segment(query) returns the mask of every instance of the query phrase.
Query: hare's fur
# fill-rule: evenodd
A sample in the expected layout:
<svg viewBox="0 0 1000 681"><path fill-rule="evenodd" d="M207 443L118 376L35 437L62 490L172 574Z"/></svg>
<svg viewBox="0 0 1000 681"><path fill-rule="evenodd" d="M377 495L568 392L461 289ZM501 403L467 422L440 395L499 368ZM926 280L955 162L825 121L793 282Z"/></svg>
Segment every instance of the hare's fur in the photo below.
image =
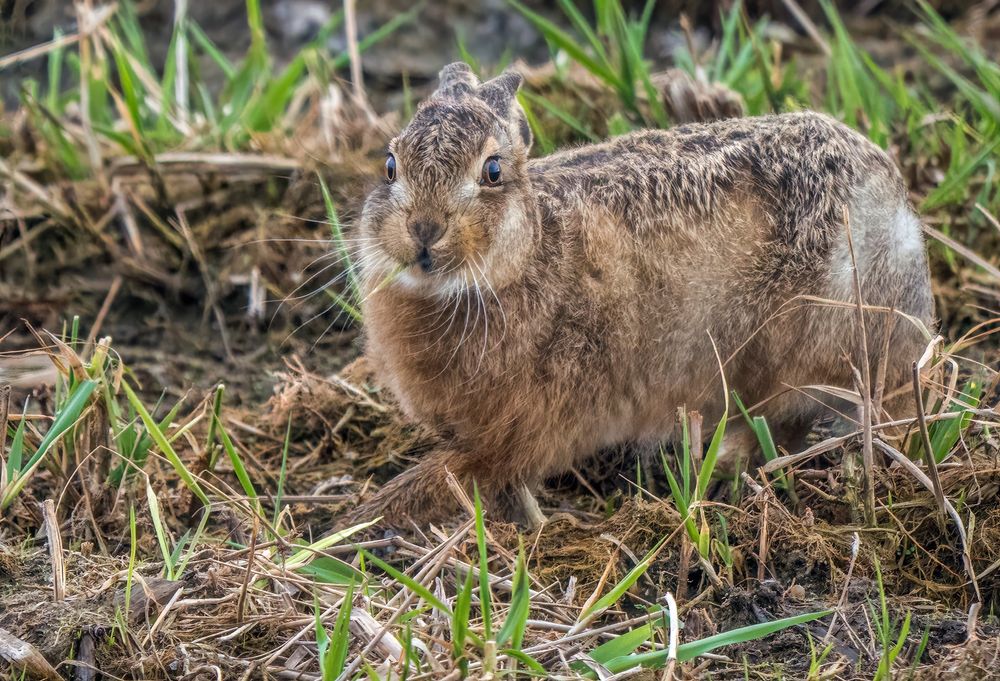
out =
<svg viewBox="0 0 1000 681"><path fill-rule="evenodd" d="M932 301L920 224L908 202L901 176L886 154L858 133L827 116L809 112L685 125L664 131L643 131L529 161L530 136L514 96L519 80L512 73L480 85L461 64L443 70L441 87L390 147L398 164L398 180L372 192L360 225L368 252L363 259L367 353L409 416L437 429L444 445L380 491L372 503L393 522L405 515L426 519L443 517L453 506L443 478L448 470L466 484L476 481L493 513L524 521L530 508L523 491L614 444L668 439L680 405L702 413L709 434L723 411L722 361L728 386L766 417L780 445L794 448L817 416L836 405L828 392L802 386L855 387L851 365L861 366L854 293L855 261L862 286L873 385L879 372L887 394L904 383L932 325ZM445 233L430 252L441 267L426 273L413 265L416 251L407 228L415 220L433 220ZM500 156L505 182L498 188L476 184L484 157ZM746 437L734 419L730 447Z"/></svg>

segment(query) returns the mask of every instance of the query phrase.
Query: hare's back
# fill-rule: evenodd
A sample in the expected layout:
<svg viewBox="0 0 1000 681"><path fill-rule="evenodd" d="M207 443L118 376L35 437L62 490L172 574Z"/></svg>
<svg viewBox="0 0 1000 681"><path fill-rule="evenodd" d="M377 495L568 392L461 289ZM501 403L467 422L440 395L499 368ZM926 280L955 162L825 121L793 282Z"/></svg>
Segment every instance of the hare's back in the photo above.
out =
<svg viewBox="0 0 1000 681"><path fill-rule="evenodd" d="M768 241L781 245L784 257L804 261L824 260L842 227L845 210L860 191L885 195L885 199L905 204L905 191L898 171L885 153L862 135L826 115L806 112L683 125L667 130L640 131L599 144L580 147L530 162L531 179L550 215L571 214L578 210L600 208L637 236L661 236L664 230L701 230L714 221L731 221L734 205L751 211L769 226Z"/></svg>

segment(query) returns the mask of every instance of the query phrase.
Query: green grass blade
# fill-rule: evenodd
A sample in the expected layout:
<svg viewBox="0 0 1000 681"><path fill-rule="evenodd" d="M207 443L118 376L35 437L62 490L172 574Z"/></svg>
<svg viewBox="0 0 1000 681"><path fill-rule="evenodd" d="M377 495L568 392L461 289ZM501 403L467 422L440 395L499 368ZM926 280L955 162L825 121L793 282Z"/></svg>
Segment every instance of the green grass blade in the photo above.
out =
<svg viewBox="0 0 1000 681"><path fill-rule="evenodd" d="M482 65L475 55L469 50L464 30L456 29L456 44L460 60L468 65L476 76L482 79L483 75L483 69ZM412 105L404 105L404 120L409 120L412 116ZM409 99L408 86L408 77L404 82L404 100Z"/></svg>
<svg viewBox="0 0 1000 681"><path fill-rule="evenodd" d="M728 414L728 403L723 412L701 466L696 484L696 492L695 499L700 500L704 499L705 494L714 472L719 450L725 433Z"/></svg>
<svg viewBox="0 0 1000 681"><path fill-rule="evenodd" d="M180 563L181 564L175 566L175 579L179 579L184 573L189 562L196 552L198 544L206 529L209 520L211 516L207 512L202 514L199 524L190 540L190 549Z"/></svg>
<svg viewBox="0 0 1000 681"><path fill-rule="evenodd" d="M196 23L191 22L188 27L189 33L191 38L222 72L227 81L231 81L235 77L237 70L230 60L219 50L215 44Z"/></svg>
<svg viewBox="0 0 1000 681"><path fill-rule="evenodd" d="M246 7L247 21L251 36L251 51L256 51L261 52L266 51L266 36L263 18L260 5L260 0L246 0Z"/></svg>
<svg viewBox="0 0 1000 681"><path fill-rule="evenodd" d="M721 647L760 639L787 628L810 622L831 614L831 610L819 612L808 613L764 623L752 625L725 632L699 640L680 645L677 651L677 660L682 663ZM668 661L668 649L654 651L624 656L606 662L604 666L614 674L638 667L657 668L665 666Z"/></svg>
<svg viewBox="0 0 1000 681"><path fill-rule="evenodd" d="M521 94L531 102L540 106L557 118L587 140L594 142L600 141L599 137L590 130L589 126L580 121L565 110L558 107L544 98L530 92L525 91Z"/></svg>
<svg viewBox="0 0 1000 681"><path fill-rule="evenodd" d="M764 416L754 416L752 421L753 425L753 429L756 435L765 459L768 462L772 461L778 457L778 452L771 432L768 424ZM779 472L776 477L783 485L785 481L784 474Z"/></svg>
<svg viewBox="0 0 1000 681"><path fill-rule="evenodd" d="M682 432L681 451L679 457L675 456L678 462L680 476L683 485L682 490L685 501L685 510L690 503L692 498L691 476L693 469L691 454L690 421L686 408L681 408Z"/></svg>
<svg viewBox="0 0 1000 681"><path fill-rule="evenodd" d="M8 477L8 485L0 499L0 510L4 510L11 505L30 479L52 446L60 440L74 425L79 419L88 405L91 395L98 384L96 380L87 379L76 384L66 398L48 431L40 443L37 449L20 470L15 470ZM21 448L23 449L23 436ZM19 454L20 459L24 454Z"/></svg>
<svg viewBox="0 0 1000 681"><path fill-rule="evenodd" d="M723 646L737 644L760 639L784 629L817 620L832 613L832 609L816 612L808 613L763 623L748 626L725 632L696 641L680 645L678 649L678 660L682 662L690 660Z"/></svg>
<svg viewBox="0 0 1000 681"><path fill-rule="evenodd" d="M22 415L17 427L14 432L11 443L5 468L5 480L10 481L14 481L20 472L22 467L23 458L25 449L24 445L27 420L25 410Z"/></svg>
<svg viewBox="0 0 1000 681"><path fill-rule="evenodd" d="M742 1L737 0L728 11L720 10L721 18L721 35L717 51L711 67L711 82L721 82L725 80L724 75L727 67L730 63L731 56L737 51L737 41L741 33L739 33Z"/></svg>
<svg viewBox="0 0 1000 681"><path fill-rule="evenodd" d="M220 422L218 428L218 432L220 439L233 467L234 472L244 492L250 500L255 510L260 512L260 504L258 495L241 458L227 432Z"/></svg>
<svg viewBox="0 0 1000 681"><path fill-rule="evenodd" d="M324 537L304 547L292 555L286 562L286 568L294 569L309 562L315 555L330 547L338 544L356 533L373 525L382 518L377 519L352 526Z"/></svg>
<svg viewBox="0 0 1000 681"><path fill-rule="evenodd" d="M926 196L921 206L921 211L931 211L953 201L955 196L963 196L970 179L979 167L1000 148L1000 134L990 141L975 155L962 164L957 172L950 172L945 180Z"/></svg>
<svg viewBox="0 0 1000 681"><path fill-rule="evenodd" d="M563 12L570 21L576 30L584 37L599 60L609 71L613 68L610 62L606 51L602 42L583 15L572 0L558 0L560 6Z"/></svg>
<svg viewBox="0 0 1000 681"><path fill-rule="evenodd" d="M564 51L573 59L607 84L620 91L625 87L618 75L585 52L578 44L577 40L546 18L533 11L517 0L507 0L510 4L528 20L543 36L553 46Z"/></svg>
<svg viewBox="0 0 1000 681"><path fill-rule="evenodd" d="M591 651L589 656L595 661L602 664L614 659L631 654L637 648L652 638L652 625L648 623L637 628L615 637L596 647Z"/></svg>
<svg viewBox="0 0 1000 681"><path fill-rule="evenodd" d="M971 409L975 409L979 404L982 395L983 387L980 381L973 380L967 383L956 399L962 404L952 404L948 411L953 413L961 412L963 416L931 423L929 429L932 450L936 463L941 463L952 450L971 421L972 417Z"/></svg>
<svg viewBox="0 0 1000 681"><path fill-rule="evenodd" d="M310 562L295 569L297 573L309 576L321 583L346 586L361 581L365 577L361 572L346 562L331 556L318 555Z"/></svg>
<svg viewBox="0 0 1000 681"><path fill-rule="evenodd" d="M333 242L347 275L347 281L353 300L351 307L356 309L355 302L362 300L361 290L357 278L357 274L348 249L346 243L338 213L330 191L321 174L317 171L317 177L320 186L327 218ZM358 313L355 321L361 322L360 311Z"/></svg>
<svg viewBox="0 0 1000 681"><path fill-rule="evenodd" d="M317 655L320 662L321 678L325 681L334 681L339 675L334 668L333 663L333 658L330 654L330 648L331 640L321 621L320 608L318 601L314 602L314 626L317 648Z"/></svg>
<svg viewBox="0 0 1000 681"><path fill-rule="evenodd" d="M588 622L618 602L624 595L649 568L659 551L664 545L666 538L659 541L646 555L642 560L638 563L604 596L599 599L585 610L581 612L576 628Z"/></svg>
<svg viewBox="0 0 1000 681"><path fill-rule="evenodd" d="M284 491L287 473L288 452L289 452L292 421L292 413L290 409L283 443L281 463L274 502L274 507L272 520L272 524L280 531L278 524L282 509Z"/></svg>
<svg viewBox="0 0 1000 681"><path fill-rule="evenodd" d="M988 55L983 50L977 43L963 38L952 27L926 0L917 0L917 4L922 12L925 20L924 26L930 29L929 37L940 45L946 52L960 56L966 64L973 68L983 85L1000 99L1000 65Z"/></svg>
<svg viewBox="0 0 1000 681"><path fill-rule="evenodd" d="M146 495L157 541L159 546L164 563L164 576L168 579L174 580L172 554L169 539L156 494L148 480L146 482Z"/></svg>
<svg viewBox="0 0 1000 681"><path fill-rule="evenodd" d="M139 438L132 424L122 430L118 439L119 451L127 460L120 463L113 469L109 476L109 482L115 486L119 486L128 472L143 468L148 458L148 453L153 443L152 437L148 431L144 432ZM166 431L176 418L184 402L183 399L177 402L159 423L159 427L162 432ZM109 396L106 401L114 402L113 398Z"/></svg>
<svg viewBox="0 0 1000 681"><path fill-rule="evenodd" d="M519 103L523 110L532 132L534 139L544 156L554 151L555 146L544 127L540 123L532 108L524 90L520 90L516 95Z"/></svg>
<svg viewBox="0 0 1000 681"><path fill-rule="evenodd" d="M119 82L129 118L131 133L138 147L147 158L151 155L145 142L144 131L144 124L140 107L143 96L139 82L125 53L120 46L114 45L112 51L117 72Z"/></svg>
<svg viewBox="0 0 1000 681"><path fill-rule="evenodd" d="M165 436L163 432L127 382L123 381L121 385L127 399L139 416L153 440L170 463L180 478L198 499L206 506L210 505L210 501L196 480L184 464Z"/></svg>
<svg viewBox="0 0 1000 681"><path fill-rule="evenodd" d="M137 538L137 527L135 509L135 505L129 505L129 534L130 538L129 551L129 559L126 574L126 582L124 594L124 602L125 618L127 621L131 603L131 595L137 556L138 545Z"/></svg>
<svg viewBox="0 0 1000 681"><path fill-rule="evenodd" d="M452 650L453 659L458 662L463 678L468 672L468 661L465 655L465 645L469 624L469 617L471 608L473 577L471 569L467 574L462 589L457 596L451 624Z"/></svg>
<svg viewBox="0 0 1000 681"><path fill-rule="evenodd" d="M113 35L121 41L131 55L149 72L154 72L146 46L146 39L132 2L124 2L119 5L113 24Z"/></svg>
<svg viewBox="0 0 1000 681"><path fill-rule="evenodd" d="M531 674L543 678L552 678L549 673L539 662L529 655L519 650L511 649L506 649L502 651L504 655L517 660L531 670Z"/></svg>
<svg viewBox="0 0 1000 681"><path fill-rule="evenodd" d="M506 618L496 638L497 646L502 648L509 640L513 649L520 650L528 617L530 613L530 597L529 580L522 546L519 550L513 581L511 604Z"/></svg>
<svg viewBox="0 0 1000 681"><path fill-rule="evenodd" d="M269 82L247 110L247 128L256 131L266 131L271 130L284 113L307 72L307 64L312 55L322 50L333 31L342 23L344 15L342 10L333 14L319 29L316 35L306 46L301 49L280 74Z"/></svg>
<svg viewBox="0 0 1000 681"><path fill-rule="evenodd" d="M343 673L349 649L351 637L348 630L353 603L354 583L347 585L349 586L337 616L332 634L333 643L329 651L330 663L329 667L334 679ZM324 675L327 669L324 668Z"/></svg>
<svg viewBox="0 0 1000 681"><path fill-rule="evenodd" d="M479 565L479 588L480 606L483 620L484 636L487 640L492 639L493 635L492 624L492 595L489 582L489 561L486 544L486 535L483 510L478 485L474 485L475 528Z"/></svg>
<svg viewBox="0 0 1000 681"><path fill-rule="evenodd" d="M450 607L435 596L431 591L421 584L375 556L369 552L363 551L365 557L401 584L415 593L433 607L450 617L453 613Z"/></svg>
<svg viewBox="0 0 1000 681"><path fill-rule="evenodd" d="M99 385L97 381L89 379L79 383L73 388L59 412L56 416L51 427L41 441L37 450L25 467L30 469L48 450L58 440L78 421L86 407L94 390Z"/></svg>
<svg viewBox="0 0 1000 681"><path fill-rule="evenodd" d="M672 498L679 515L684 519L686 530L693 543L697 544L699 536L698 529L694 519L690 513L690 498L682 489L671 469L661 448L660 456L662 466L667 478Z"/></svg>
<svg viewBox="0 0 1000 681"><path fill-rule="evenodd" d="M653 12L657 4L657 0L647 0L636 26L636 39L639 45L644 45L648 34L648 30L652 17Z"/></svg>
<svg viewBox="0 0 1000 681"><path fill-rule="evenodd" d="M57 115L62 113L62 108L60 104L62 91L61 90L61 79L65 52L65 48L61 46L53 50L49 53L47 63L48 71L47 94L47 105L50 111ZM55 28L53 34L53 39L58 40L63 36L62 32L59 28Z"/></svg>

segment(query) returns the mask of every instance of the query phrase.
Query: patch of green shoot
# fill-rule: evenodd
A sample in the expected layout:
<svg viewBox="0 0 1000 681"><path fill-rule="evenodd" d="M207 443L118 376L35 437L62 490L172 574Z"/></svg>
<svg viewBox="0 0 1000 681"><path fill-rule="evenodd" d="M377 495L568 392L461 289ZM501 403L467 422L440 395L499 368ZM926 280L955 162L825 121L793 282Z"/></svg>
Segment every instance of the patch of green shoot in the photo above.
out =
<svg viewBox="0 0 1000 681"><path fill-rule="evenodd" d="M322 623L320 608L318 602L314 604L315 633L322 680L327 681L334 681L340 677L344 671L350 643L349 628L350 617L353 605L354 583L348 585L336 618L332 634L328 634Z"/></svg>
<svg viewBox="0 0 1000 681"><path fill-rule="evenodd" d="M532 107L529 99L526 95L526 91L522 90L517 93L517 98L532 131L535 144L544 156L551 153L555 150L555 146L546 129L540 122Z"/></svg>
<svg viewBox="0 0 1000 681"><path fill-rule="evenodd" d="M755 435L761 448L765 461L770 462L778 457L778 452L765 416L752 416L736 392L732 391L731 396L741 413L747 425ZM775 473L775 485L780 489L786 490L790 489L784 472L780 470Z"/></svg>
<svg viewBox="0 0 1000 681"><path fill-rule="evenodd" d="M807 631L806 633L808 638L810 654L810 662L807 677L808 681L818 680L824 677L821 672L822 667L829 655L834 650L834 643L827 644L822 651L817 654L816 644L812 635Z"/></svg>
<svg viewBox="0 0 1000 681"><path fill-rule="evenodd" d="M485 523L484 514L478 485L474 485L474 492L475 531L479 564L479 594L481 615L483 620L484 636L486 640L493 640L492 615L492 594L489 582L489 557L487 551Z"/></svg>
<svg viewBox="0 0 1000 681"><path fill-rule="evenodd" d="M553 51L562 51L611 89L617 93L630 115L645 125L665 127L669 122L659 93L653 85L651 67L644 55L649 22L654 4L653 0L647 0L639 17L630 19L620 0L595 0L592 7L597 21L593 26L571 0L559 0L560 9L573 28L574 33L568 32L550 20L516 0L507 1L543 35Z"/></svg>
<svg viewBox="0 0 1000 681"><path fill-rule="evenodd" d="M688 537L697 548L700 556L706 559L710 559L711 536L709 524L703 519L700 530L693 512L705 498L708 486L714 473L720 447L724 438L729 407L727 398L722 416L714 432L708 448L699 467L692 456L689 423L689 416L684 408L680 410L682 437L680 451L676 453L675 460L681 479L677 480L662 448L660 452L661 462L667 477L672 499L684 522Z"/></svg>
<svg viewBox="0 0 1000 681"><path fill-rule="evenodd" d="M468 676L468 659L465 653L466 641L469 630L469 623L472 600L473 586L473 573L470 569L467 574L463 585L456 598L454 611L452 615L451 622L452 655L459 668L462 678ZM456 574L456 583L462 583L458 579Z"/></svg>
<svg viewBox="0 0 1000 681"><path fill-rule="evenodd" d="M961 437L967 430L971 424L973 416L972 410L976 409L982 396L983 384L981 380L973 379L968 381L947 408L946 412L961 415L953 418L936 420L928 424L928 432L931 444L932 452L936 462L940 463L950 454ZM919 438L914 438L909 454L913 460L922 460L925 454L922 443Z"/></svg>
<svg viewBox="0 0 1000 681"><path fill-rule="evenodd" d="M498 647L506 647L509 641L509 650L520 651L530 612L530 580L527 570L523 545L519 549L513 580L512 594L510 606L507 616L497 635L496 642Z"/></svg>
<svg viewBox="0 0 1000 681"><path fill-rule="evenodd" d="M137 553L138 547L136 514L134 505L129 505L129 559L126 574L126 582L124 594L124 606L125 616L124 618L127 622L131 604L131 595L137 561Z"/></svg>
<svg viewBox="0 0 1000 681"><path fill-rule="evenodd" d="M196 497L206 506L210 506L210 501L198 482L185 465L166 437L159 425L152 417L132 388L128 385L127 381L122 381L121 386L127 399L141 419L154 442L173 467L178 476Z"/></svg>
<svg viewBox="0 0 1000 681"><path fill-rule="evenodd" d="M283 531L280 522L284 504L284 492L287 475L288 456L291 438L292 414L290 411L282 447L281 462L274 501L272 524L279 533Z"/></svg>
<svg viewBox="0 0 1000 681"><path fill-rule="evenodd" d="M595 599L598 593L595 593L584 607L571 631L575 633L582 630L594 619L619 602L628 591L650 567L666 541L665 537L655 544L649 551L632 569L603 596Z"/></svg>
<svg viewBox="0 0 1000 681"><path fill-rule="evenodd" d="M47 454L62 441L80 419L91 404L91 397L98 385L98 381L87 379L77 383L68 393L57 407L53 422L35 450L29 454L25 436L26 419L22 417L13 439L4 468L5 472L5 484L0 490L0 511L4 510L12 504L44 461ZM68 437L66 446L71 446Z"/></svg>
<svg viewBox="0 0 1000 681"><path fill-rule="evenodd" d="M897 633L891 620L879 561L876 557L874 562L879 598L879 611L872 605L872 621L874 622L881 653L879 664L874 677L874 681L889 681L892 677L893 666L906 642L906 638L909 632L912 614L908 611Z"/></svg>

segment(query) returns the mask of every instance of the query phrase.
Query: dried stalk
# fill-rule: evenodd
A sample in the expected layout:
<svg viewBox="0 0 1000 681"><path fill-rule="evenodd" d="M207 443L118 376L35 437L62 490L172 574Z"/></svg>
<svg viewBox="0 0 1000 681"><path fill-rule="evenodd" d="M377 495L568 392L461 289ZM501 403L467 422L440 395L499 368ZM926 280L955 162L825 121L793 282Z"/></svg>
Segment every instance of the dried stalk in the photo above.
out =
<svg viewBox="0 0 1000 681"><path fill-rule="evenodd" d="M66 569L63 557L63 551L61 535L53 499L47 499L39 505L47 538L52 568L53 590L53 597L56 602L62 602L65 598Z"/></svg>

